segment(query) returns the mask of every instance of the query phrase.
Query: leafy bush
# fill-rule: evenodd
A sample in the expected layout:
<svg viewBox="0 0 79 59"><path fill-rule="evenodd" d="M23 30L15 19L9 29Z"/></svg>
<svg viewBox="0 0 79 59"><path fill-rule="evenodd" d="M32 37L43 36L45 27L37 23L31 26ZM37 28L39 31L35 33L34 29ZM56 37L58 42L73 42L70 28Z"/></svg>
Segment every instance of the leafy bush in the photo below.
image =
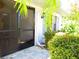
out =
<svg viewBox="0 0 79 59"><path fill-rule="evenodd" d="M48 41L52 39L55 34L55 33L56 32L48 31L44 33L45 41L45 47L47 48Z"/></svg>
<svg viewBox="0 0 79 59"><path fill-rule="evenodd" d="M71 33L75 32L79 32L79 22L78 24L79 20L79 13L78 4L73 4L71 8L71 12L69 13L65 13L64 16L62 15L63 20L62 29L63 32Z"/></svg>
<svg viewBox="0 0 79 59"><path fill-rule="evenodd" d="M67 25L67 23L62 29L63 32L71 33L75 32L75 25L71 24Z"/></svg>
<svg viewBox="0 0 79 59"><path fill-rule="evenodd" d="M48 43L48 46L51 58L52 59L79 59L79 36L77 36L73 34L67 34L62 36L58 35L55 35L52 40L51 39Z"/></svg>
<svg viewBox="0 0 79 59"><path fill-rule="evenodd" d="M79 32L79 25L78 21L72 20L74 21L70 20L64 20L63 22L61 31L68 33L70 33Z"/></svg>

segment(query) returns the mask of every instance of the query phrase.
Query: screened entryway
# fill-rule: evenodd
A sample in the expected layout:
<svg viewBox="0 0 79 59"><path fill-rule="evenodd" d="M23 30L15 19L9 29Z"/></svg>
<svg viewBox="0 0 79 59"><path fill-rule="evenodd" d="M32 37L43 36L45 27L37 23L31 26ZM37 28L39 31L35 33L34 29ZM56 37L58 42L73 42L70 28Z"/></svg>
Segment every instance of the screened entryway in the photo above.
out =
<svg viewBox="0 0 79 59"><path fill-rule="evenodd" d="M16 11L17 10L13 10L15 9L11 6L6 4L8 3L4 2L2 1L4 0L1 1L2 5L2 7L0 4L0 55L1 57L12 53L23 49L34 45L34 30L35 32L34 25L34 21L35 9L33 8L28 7L28 12L27 16L23 16L19 15L19 11L17 14ZM9 6L11 7L8 7Z"/></svg>

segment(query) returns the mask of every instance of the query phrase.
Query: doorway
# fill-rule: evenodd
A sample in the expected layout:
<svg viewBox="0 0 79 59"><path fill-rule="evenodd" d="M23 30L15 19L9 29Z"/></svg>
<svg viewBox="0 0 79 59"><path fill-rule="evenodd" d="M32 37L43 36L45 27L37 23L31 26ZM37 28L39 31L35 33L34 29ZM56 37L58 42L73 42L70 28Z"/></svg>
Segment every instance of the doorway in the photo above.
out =
<svg viewBox="0 0 79 59"><path fill-rule="evenodd" d="M25 16L21 16L23 15L19 16L18 23L19 35L20 33L19 38L20 49L23 49L34 45L34 36L35 32L34 34L35 30L35 19L34 21L35 17L35 9L31 7L28 7L28 14Z"/></svg>

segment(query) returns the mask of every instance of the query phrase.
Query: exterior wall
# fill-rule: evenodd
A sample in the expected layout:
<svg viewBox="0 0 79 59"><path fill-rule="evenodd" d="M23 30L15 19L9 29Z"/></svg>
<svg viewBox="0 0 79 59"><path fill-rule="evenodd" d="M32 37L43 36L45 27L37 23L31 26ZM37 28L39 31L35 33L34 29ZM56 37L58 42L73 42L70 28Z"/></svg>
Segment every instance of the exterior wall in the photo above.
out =
<svg viewBox="0 0 79 59"><path fill-rule="evenodd" d="M39 43L40 42L42 41L43 35L43 19L41 19L41 10L40 9L36 9L35 12L35 45L38 45ZM38 41L39 41L39 42L38 42Z"/></svg>
<svg viewBox="0 0 79 59"><path fill-rule="evenodd" d="M35 7L35 45L40 45L38 44L43 42L44 44L44 36L45 28L44 23L44 19L41 18L41 13L42 9L40 8ZM56 14L54 15L58 17L54 20L58 20L56 22L56 31L61 30L62 24L62 19L61 15L56 13ZM54 24L55 23L51 24L54 25ZM53 27L52 29L54 29Z"/></svg>

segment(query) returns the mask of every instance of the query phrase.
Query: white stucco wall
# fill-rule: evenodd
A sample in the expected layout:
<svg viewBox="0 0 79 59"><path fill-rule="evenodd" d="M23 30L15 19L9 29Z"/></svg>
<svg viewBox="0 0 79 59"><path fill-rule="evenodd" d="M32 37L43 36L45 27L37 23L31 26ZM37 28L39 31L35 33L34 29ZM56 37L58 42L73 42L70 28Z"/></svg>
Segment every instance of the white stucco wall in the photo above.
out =
<svg viewBox="0 0 79 59"><path fill-rule="evenodd" d="M43 19L41 19L41 10L37 8L35 10L35 45L38 45L41 40L42 42L43 34Z"/></svg>
<svg viewBox="0 0 79 59"><path fill-rule="evenodd" d="M44 33L45 29L44 24L44 19L41 18L41 13L42 9L38 7L35 7L35 45L36 45L40 44L37 42L44 42ZM56 30L60 30L62 26L62 18L60 14L56 13L55 16L57 16L56 29Z"/></svg>

